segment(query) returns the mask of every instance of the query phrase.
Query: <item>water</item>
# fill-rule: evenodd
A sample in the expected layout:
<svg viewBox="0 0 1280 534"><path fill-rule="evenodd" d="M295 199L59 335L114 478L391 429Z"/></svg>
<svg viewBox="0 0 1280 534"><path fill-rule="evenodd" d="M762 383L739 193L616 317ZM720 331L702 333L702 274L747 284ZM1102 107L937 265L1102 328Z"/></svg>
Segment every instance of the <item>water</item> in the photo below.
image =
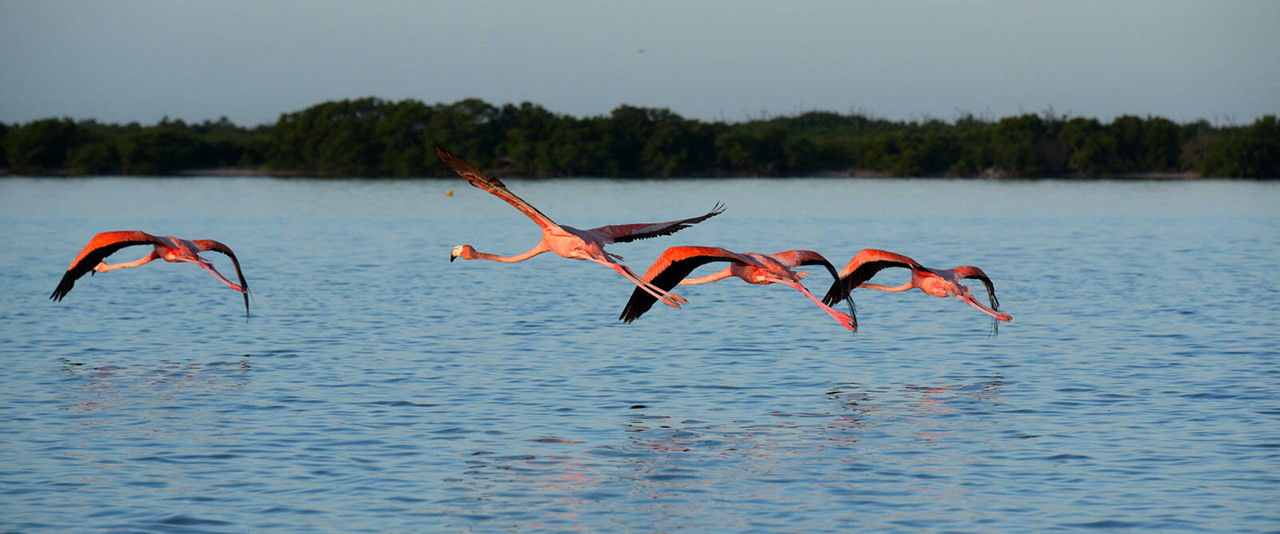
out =
<svg viewBox="0 0 1280 534"><path fill-rule="evenodd" d="M509 185L556 220L577 227L686 218L726 201L728 212L674 236L610 247L640 271L666 246L700 243L748 252L815 249L842 263L860 248L894 249L932 266L979 265L993 277L1004 309L1016 318L991 339L989 319L960 302L920 294L855 293L862 331L852 336L793 289L728 281L681 289L690 302L682 311L659 306L630 326L615 320L633 286L605 267L546 255L516 265L445 260L457 243L507 255L525 251L539 239L535 226L509 206L457 180L335 181L206 178L0 180L0 301L0 531L327 532L1080 532L1273 532L1280 528L1280 282L1280 184L1252 182L1030 182L860 180L508 181ZM253 320L244 322L241 298L195 267L160 263L87 277L60 304L46 300L69 262L94 232L123 229L221 240L238 252L253 292ZM133 247L112 258L129 262L147 252Z"/></svg>

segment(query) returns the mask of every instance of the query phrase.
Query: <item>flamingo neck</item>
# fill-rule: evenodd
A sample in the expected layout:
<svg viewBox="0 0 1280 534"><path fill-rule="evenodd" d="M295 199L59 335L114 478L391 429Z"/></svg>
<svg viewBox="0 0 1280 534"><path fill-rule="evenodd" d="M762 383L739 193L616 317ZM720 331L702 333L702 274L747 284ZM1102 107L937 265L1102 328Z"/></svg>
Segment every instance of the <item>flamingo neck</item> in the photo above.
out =
<svg viewBox="0 0 1280 534"><path fill-rule="evenodd" d="M536 255L537 254L522 254L514 256L503 256L480 252L476 252L466 259L480 259L500 262L511 263L524 261Z"/></svg>
<svg viewBox="0 0 1280 534"><path fill-rule="evenodd" d="M472 250L469 254L462 256L466 259L480 259L507 263L522 262L546 251L544 247L538 246L526 252L513 256L504 256L476 251Z"/></svg>
<svg viewBox="0 0 1280 534"><path fill-rule="evenodd" d="M909 282L899 286L888 286L864 283L856 287L859 288L863 288L872 289L890 292L900 292L909 290L915 287L914 282Z"/></svg>
<svg viewBox="0 0 1280 534"><path fill-rule="evenodd" d="M730 268L726 268L710 275L682 280L678 285L693 285L713 282L727 278L733 275Z"/></svg>

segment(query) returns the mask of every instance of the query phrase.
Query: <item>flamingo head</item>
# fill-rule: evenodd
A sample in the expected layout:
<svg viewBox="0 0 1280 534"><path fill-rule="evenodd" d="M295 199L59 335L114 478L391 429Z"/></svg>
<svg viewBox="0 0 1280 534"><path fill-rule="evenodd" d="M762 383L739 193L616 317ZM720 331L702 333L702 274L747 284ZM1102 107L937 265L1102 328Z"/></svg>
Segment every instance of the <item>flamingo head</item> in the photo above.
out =
<svg viewBox="0 0 1280 534"><path fill-rule="evenodd" d="M451 252L450 261L451 263L460 256L464 259L470 259L475 252L474 248L469 245L460 245L453 248Z"/></svg>

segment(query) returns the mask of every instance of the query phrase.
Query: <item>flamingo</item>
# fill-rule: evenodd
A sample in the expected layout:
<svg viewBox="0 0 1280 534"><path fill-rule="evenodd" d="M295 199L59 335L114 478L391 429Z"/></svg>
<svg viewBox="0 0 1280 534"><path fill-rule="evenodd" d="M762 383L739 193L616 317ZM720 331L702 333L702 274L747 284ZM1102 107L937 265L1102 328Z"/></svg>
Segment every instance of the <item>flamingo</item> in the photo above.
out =
<svg viewBox="0 0 1280 534"><path fill-rule="evenodd" d="M480 259L511 263L523 261L549 251L566 258L590 261L609 267L630 280L641 289L667 304L677 308L688 300L666 290L660 290L650 283L641 279L628 267L620 262L624 258L603 250L608 244L669 235L723 212L723 206L718 203L705 215L671 222L612 225L586 230L582 230L558 224L509 190L502 181L495 177L489 177L477 168L437 145L437 151L444 162L473 185L490 193L508 203L530 218L542 229L543 239L527 252L513 256L503 256L476 251L471 245L459 245L451 251L450 262L460 257L467 260Z"/></svg>
<svg viewBox="0 0 1280 534"><path fill-rule="evenodd" d="M791 270L798 266L823 265L838 283L838 273L832 264L818 253L806 250L793 250L773 254L737 253L718 247L690 246L678 246L666 249L645 274L644 278L663 290L668 291L676 286L707 283L735 276L751 284L765 285L774 283L786 285L801 292L850 331L856 331L857 325L852 299L848 297L849 314L834 310L813 296L800 282L809 273ZM632 322L651 308L656 298L637 289L633 293L619 318L626 323ZM730 266L716 273L698 278L685 279L697 267L712 262L730 262Z"/></svg>
<svg viewBox="0 0 1280 534"><path fill-rule="evenodd" d="M106 272L117 269L140 266L156 259L162 259L169 262L182 262L195 263L231 288L244 294L247 321L249 317L249 289L234 253L230 248L220 242L208 239L190 241L171 236L155 236L139 231L115 231L100 233L94 236L73 261L49 298L60 302L72 288L77 280L87 273ZM210 262L199 256L199 252L214 251L227 255L231 259L239 279L239 284L233 283L216 270ZM153 245L154 249L150 254L136 261L109 265L103 260L120 249L137 245Z"/></svg>
<svg viewBox="0 0 1280 534"><path fill-rule="evenodd" d="M974 266L962 266L946 270L927 268L908 256L887 251L874 249L863 249L857 253L839 273L838 279L823 298L824 304L833 305L848 297L854 288L865 288L891 292L899 292L917 288L929 295L937 297L955 297L967 303L993 318L993 333L997 329L998 321L1009 322L1013 320L1009 314L1000 312L993 283L984 271ZM888 286L865 283L881 270L894 267L911 268L911 281L899 286ZM962 279L975 279L981 281L987 289L991 307L982 304L974 298L970 289L960 284Z"/></svg>

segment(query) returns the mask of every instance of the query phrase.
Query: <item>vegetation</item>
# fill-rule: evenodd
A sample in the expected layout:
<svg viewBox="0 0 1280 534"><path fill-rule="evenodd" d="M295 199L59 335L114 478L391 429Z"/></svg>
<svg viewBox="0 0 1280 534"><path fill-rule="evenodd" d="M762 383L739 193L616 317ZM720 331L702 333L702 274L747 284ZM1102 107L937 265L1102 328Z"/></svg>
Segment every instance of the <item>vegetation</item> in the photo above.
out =
<svg viewBox="0 0 1280 534"><path fill-rule="evenodd" d="M1172 173L1217 177L1280 178L1280 126L1273 114L1246 126L1212 126L1205 120L1181 125L1159 117L1121 116L1106 124L1091 118L1055 116L1051 111L992 120L966 115L950 122L933 119L894 122L861 113L841 114L819 111L733 123L688 120L666 109L620 106L607 115L582 118L553 113L533 103L494 105L475 99L430 105L414 100L394 102L373 98L325 102L297 112L282 114L275 124L246 128L223 120L193 124L165 119L153 126L107 124L53 118L0 126L0 165L11 174L196 174L222 168L254 169L268 173L345 176L428 176L449 174L432 149L438 143L486 168L502 169L503 174L533 176L762 176L844 174L855 171L896 176L1057 176L1080 177Z"/></svg>

